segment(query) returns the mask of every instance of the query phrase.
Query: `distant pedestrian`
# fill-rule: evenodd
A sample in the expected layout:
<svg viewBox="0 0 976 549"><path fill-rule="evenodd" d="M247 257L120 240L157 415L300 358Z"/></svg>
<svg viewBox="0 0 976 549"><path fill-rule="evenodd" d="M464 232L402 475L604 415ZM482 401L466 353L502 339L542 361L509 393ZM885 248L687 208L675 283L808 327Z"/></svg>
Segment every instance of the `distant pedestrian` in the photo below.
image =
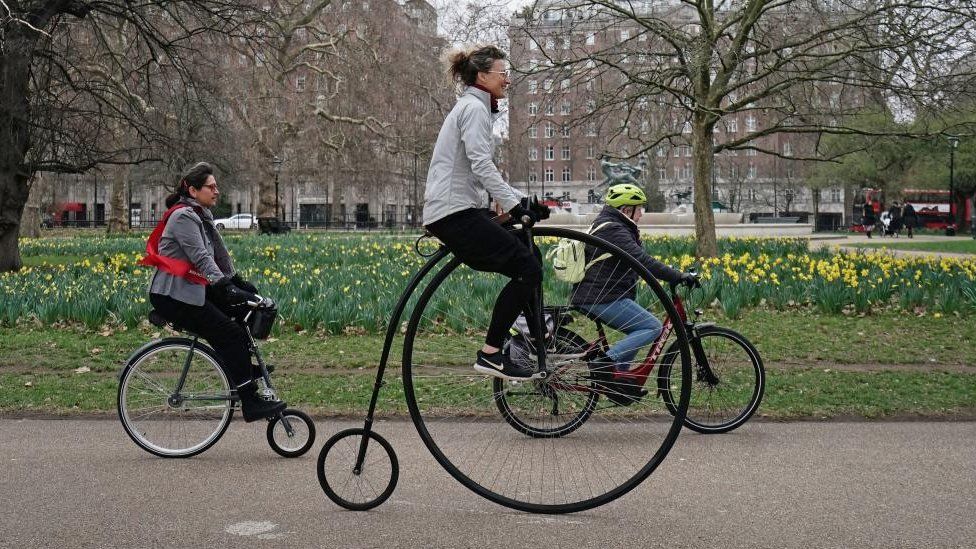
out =
<svg viewBox="0 0 976 549"><path fill-rule="evenodd" d="M908 238L913 238L913 232L918 223L918 216L912 204L906 202L902 209L902 215L903 223L907 230L907 234Z"/></svg>
<svg viewBox="0 0 976 549"><path fill-rule="evenodd" d="M866 201L863 206L862 221L862 226L869 239L876 223L876 214L874 210L873 205L870 201Z"/></svg>
<svg viewBox="0 0 976 549"><path fill-rule="evenodd" d="M903 223L901 215L901 205L895 200L887 211L889 221L886 225L886 235L897 237L900 233Z"/></svg>

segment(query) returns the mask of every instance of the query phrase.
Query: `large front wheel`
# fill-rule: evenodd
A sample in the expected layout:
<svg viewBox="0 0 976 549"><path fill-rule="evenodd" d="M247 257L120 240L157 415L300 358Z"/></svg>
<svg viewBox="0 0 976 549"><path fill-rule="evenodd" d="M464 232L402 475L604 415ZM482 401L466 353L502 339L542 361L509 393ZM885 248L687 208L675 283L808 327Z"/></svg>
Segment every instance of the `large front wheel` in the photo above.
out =
<svg viewBox="0 0 976 549"><path fill-rule="evenodd" d="M666 456L681 429L690 373L685 333L669 298L648 271L628 254L598 238L571 230L538 228L533 235L544 259L543 298L549 330L546 341L561 341L548 346L548 375L543 381L502 382L473 370L477 350L482 346L495 300L508 279L498 274L476 272L452 258L435 273L416 302L404 336L403 359L404 390L410 413L423 442L446 471L468 488L491 501L520 510L543 513L574 512L596 507L623 495L647 478ZM674 327L664 344L672 341L683 357L685 388L676 391L677 414L673 416L652 394L618 404L603 396L617 389L612 381L601 386L591 368L593 359L607 346L599 341L596 321L583 311L585 304L611 301L629 295L648 313ZM548 252L562 240L586 250L587 259L599 257L604 278L584 287L556 278ZM519 333L512 338L530 352L510 353L510 359L536 365L537 350L528 333ZM619 344L625 334L614 331L608 334L610 345ZM632 350L639 357L647 356L649 340ZM622 318L616 323L624 329L633 324ZM640 364L620 364L633 370Z"/></svg>
<svg viewBox="0 0 976 549"><path fill-rule="evenodd" d="M744 336L730 329L713 326L698 327L691 336L692 362L692 382L691 395L685 419L685 426L697 432L707 434L726 433L742 425L753 415L760 405L764 391L765 375L761 358L757 350ZM659 372L662 396L668 406L676 410L678 399L671 387L678 377L674 366L677 353L669 352L664 355Z"/></svg>
<svg viewBox="0 0 976 549"><path fill-rule="evenodd" d="M217 442L227 429L234 411L229 381L212 349L198 342L191 348L191 340L184 338L167 338L148 345L134 355L121 374L117 400L119 417L126 432L135 443L148 452L161 457L180 458L188 457L201 453ZM189 367L180 387L180 380L187 362Z"/></svg>

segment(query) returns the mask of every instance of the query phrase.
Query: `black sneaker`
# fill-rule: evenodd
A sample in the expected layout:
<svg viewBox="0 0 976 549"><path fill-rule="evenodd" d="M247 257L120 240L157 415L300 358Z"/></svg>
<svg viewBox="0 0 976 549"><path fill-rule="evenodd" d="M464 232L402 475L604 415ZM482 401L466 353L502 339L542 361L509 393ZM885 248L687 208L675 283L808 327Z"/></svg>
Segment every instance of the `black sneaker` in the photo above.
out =
<svg viewBox="0 0 976 549"><path fill-rule="evenodd" d="M647 394L646 390L630 379L616 379L614 373L617 369L616 363L609 357L601 352L599 356L588 362L590 376L593 381L593 385L613 403L625 406L637 402Z"/></svg>
<svg viewBox="0 0 976 549"><path fill-rule="evenodd" d="M278 399L276 395L270 391L266 392L264 391L258 392L256 383L250 382L237 388L241 403L242 414L246 423L268 418L273 417L286 409L286 403Z"/></svg>
<svg viewBox="0 0 976 549"><path fill-rule="evenodd" d="M477 359L473 367L477 371L492 376L504 379L514 380L527 379L532 377L535 373L534 369L512 363L500 350L490 355L478 350Z"/></svg>

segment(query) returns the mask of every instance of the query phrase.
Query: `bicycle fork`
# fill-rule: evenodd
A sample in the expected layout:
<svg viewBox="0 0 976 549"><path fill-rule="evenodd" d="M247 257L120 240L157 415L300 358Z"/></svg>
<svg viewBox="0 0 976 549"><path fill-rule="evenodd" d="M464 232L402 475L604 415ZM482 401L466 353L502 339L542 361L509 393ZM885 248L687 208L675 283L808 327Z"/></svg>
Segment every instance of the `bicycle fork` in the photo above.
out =
<svg viewBox="0 0 976 549"><path fill-rule="evenodd" d="M706 383L711 386L716 385L721 381L711 368L706 354L696 327L694 324L688 323L686 326L686 330L689 336L689 343L695 359L695 364L696 380Z"/></svg>

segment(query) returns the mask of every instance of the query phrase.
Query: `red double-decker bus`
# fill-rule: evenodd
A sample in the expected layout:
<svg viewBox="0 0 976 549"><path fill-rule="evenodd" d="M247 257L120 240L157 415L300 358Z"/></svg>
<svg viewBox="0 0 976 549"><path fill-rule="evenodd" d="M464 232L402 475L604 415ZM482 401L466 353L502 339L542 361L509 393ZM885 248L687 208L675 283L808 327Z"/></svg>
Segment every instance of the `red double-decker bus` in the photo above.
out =
<svg viewBox="0 0 976 549"><path fill-rule="evenodd" d="M912 204L918 219L918 227L940 230L950 228L955 229L952 213L962 212L961 221L967 225L971 221L972 209L970 201L964 200L957 202L955 206L950 206L950 194L948 190L938 189L904 189L899 192L900 198L896 200L901 204ZM864 204L871 203L877 220L890 204L890 201L885 201L882 190L866 188L861 190L854 204L852 218L854 222L852 229L857 232L863 232L864 228L861 222Z"/></svg>

